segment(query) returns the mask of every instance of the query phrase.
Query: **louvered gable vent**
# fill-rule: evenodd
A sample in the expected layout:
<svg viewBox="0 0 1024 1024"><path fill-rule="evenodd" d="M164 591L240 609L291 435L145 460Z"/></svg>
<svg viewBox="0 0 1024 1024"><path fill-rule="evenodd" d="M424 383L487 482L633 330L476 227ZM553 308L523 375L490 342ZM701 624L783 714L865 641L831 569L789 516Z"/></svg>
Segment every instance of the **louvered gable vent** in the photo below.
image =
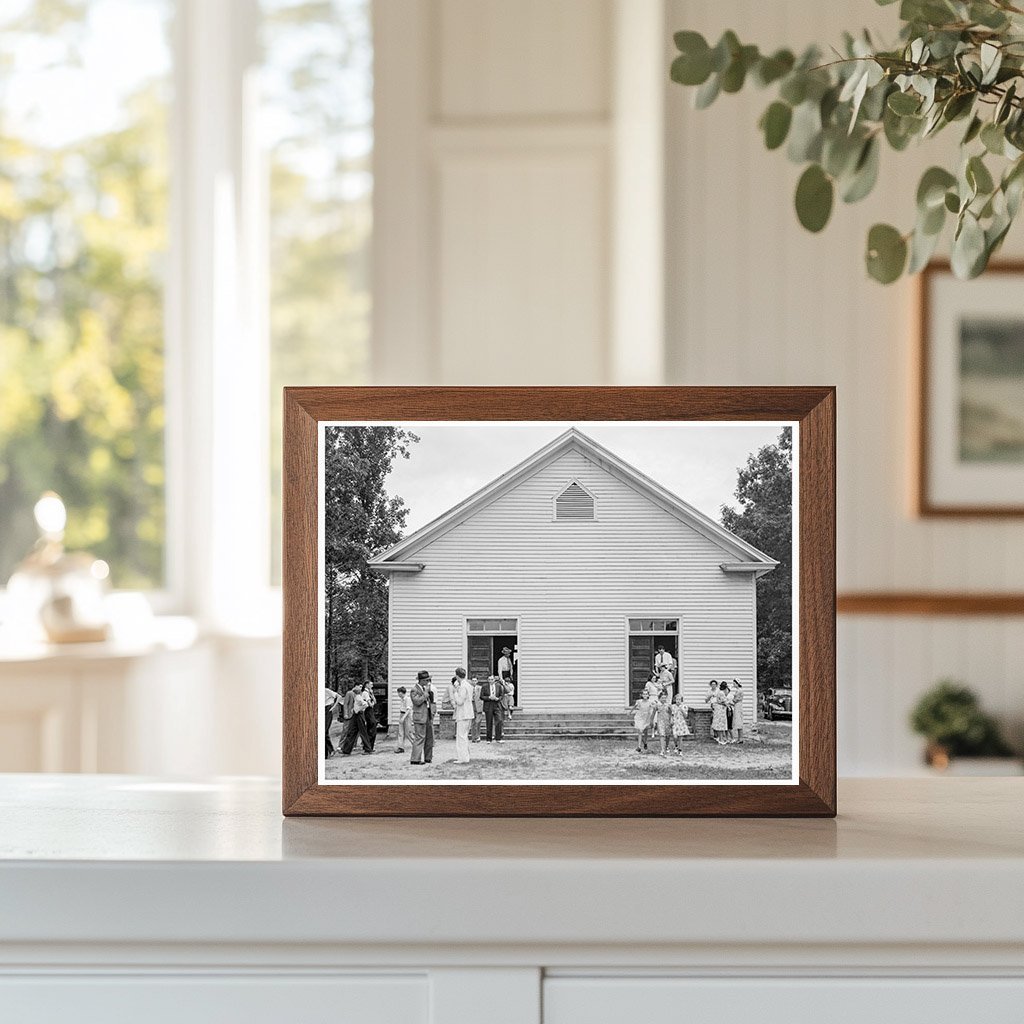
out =
<svg viewBox="0 0 1024 1024"><path fill-rule="evenodd" d="M573 481L555 500L555 520L585 521L595 519L595 505L594 498L582 487Z"/></svg>

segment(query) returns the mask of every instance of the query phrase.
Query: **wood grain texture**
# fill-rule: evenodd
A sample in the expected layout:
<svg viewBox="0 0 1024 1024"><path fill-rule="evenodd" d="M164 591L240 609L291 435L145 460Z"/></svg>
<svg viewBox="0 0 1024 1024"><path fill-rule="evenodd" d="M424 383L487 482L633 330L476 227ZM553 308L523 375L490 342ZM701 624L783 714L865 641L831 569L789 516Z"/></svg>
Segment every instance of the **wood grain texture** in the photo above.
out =
<svg viewBox="0 0 1024 1024"><path fill-rule="evenodd" d="M840 594L837 598L837 612L841 615L948 616L1024 616L1024 593L984 593L896 592L855 592Z"/></svg>
<svg viewBox="0 0 1024 1024"><path fill-rule="evenodd" d="M951 272L950 262L937 260L929 264L917 278L917 327L915 372L916 378L916 436L913 447L916 457L914 506L919 517L926 518L965 518L1000 519L1024 516L1024 506L1001 506L962 504L938 504L932 500L930 493L927 445L930 429L931 410L928 384L930 369L930 337L932 325L931 290L934 275ZM1004 260L988 264L986 275L1024 275L1024 261Z"/></svg>
<svg viewBox="0 0 1024 1024"><path fill-rule="evenodd" d="M284 721L283 808L285 815L510 816L835 816L835 389L822 387L766 388L609 387L581 388L362 388L286 388L284 406ZM317 723L317 422L325 420L420 420L797 420L800 424L799 707L799 786L508 785L369 786L319 785Z"/></svg>

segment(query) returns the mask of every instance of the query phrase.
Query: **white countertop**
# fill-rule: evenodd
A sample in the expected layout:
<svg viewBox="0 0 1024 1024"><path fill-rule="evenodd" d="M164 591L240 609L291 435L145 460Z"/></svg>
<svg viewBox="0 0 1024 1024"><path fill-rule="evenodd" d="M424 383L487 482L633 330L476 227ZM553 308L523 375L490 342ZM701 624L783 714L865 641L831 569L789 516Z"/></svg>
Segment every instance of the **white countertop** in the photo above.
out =
<svg viewBox="0 0 1024 1024"><path fill-rule="evenodd" d="M484 944L539 944L939 943L1024 949L1024 779L844 780L839 787L839 816L835 821L784 819L693 820L283 819L278 786L270 781L231 779L184 783L124 776L0 776L0 942L228 942L445 945L464 950ZM460 891L497 909L467 914Z"/></svg>

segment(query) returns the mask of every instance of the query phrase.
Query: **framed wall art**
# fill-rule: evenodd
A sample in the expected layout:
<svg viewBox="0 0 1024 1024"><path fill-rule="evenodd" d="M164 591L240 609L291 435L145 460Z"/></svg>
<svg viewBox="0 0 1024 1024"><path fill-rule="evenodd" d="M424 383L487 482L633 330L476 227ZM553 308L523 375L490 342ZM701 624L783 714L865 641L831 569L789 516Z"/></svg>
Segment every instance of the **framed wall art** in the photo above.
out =
<svg viewBox="0 0 1024 1024"><path fill-rule="evenodd" d="M919 285L918 352L918 414L916 511L922 516L991 517L1024 515L1024 303L1024 263L998 263L990 265L982 277L968 281L957 280L946 263L933 263L922 273Z"/></svg>
<svg viewBox="0 0 1024 1024"><path fill-rule="evenodd" d="M835 396L832 388L328 388L286 388L284 432L284 814L541 816L835 815Z"/></svg>

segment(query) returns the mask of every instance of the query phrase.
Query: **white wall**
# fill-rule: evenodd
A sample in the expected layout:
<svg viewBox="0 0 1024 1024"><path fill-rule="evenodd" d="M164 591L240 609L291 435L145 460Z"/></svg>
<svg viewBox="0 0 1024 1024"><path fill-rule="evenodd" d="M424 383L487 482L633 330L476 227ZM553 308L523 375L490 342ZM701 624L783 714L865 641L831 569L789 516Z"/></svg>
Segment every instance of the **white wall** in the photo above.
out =
<svg viewBox="0 0 1024 1024"><path fill-rule="evenodd" d="M379 43L404 53L407 78L388 88L386 67L378 66L384 95L378 97L377 380L390 383L588 383L657 378L663 358L650 343L664 317L664 380L690 384L836 384L839 389L839 578L841 590L1020 590L1024 559L1024 526L1018 522L923 522L909 514L912 285L883 288L867 280L861 264L865 233L879 219L908 225L918 176L950 143L942 138L905 154L884 153L879 192L855 207L840 206L823 235L809 236L796 222L790 197L800 170L761 145L755 122L769 98L757 90L720 98L709 111L693 111L689 92L667 82L671 30L692 27L716 38L725 27L766 46L836 40L842 28L883 27L879 39L894 36L895 8L880 9L867 0L779 0L771 5L754 0L536 0L379 0ZM839 620L840 771L887 775L915 769L920 745L905 727L907 710L922 690L944 674L966 679L1019 732L1024 731L1024 620L863 618ZM650 121L664 123L662 161L652 160ZM661 76L660 92L648 88L652 66ZM400 164L403 189L388 187ZM665 242L648 218L657 209ZM1006 251L1022 250L1020 231Z"/></svg>
<svg viewBox="0 0 1024 1024"><path fill-rule="evenodd" d="M943 158L951 140L939 139L903 154L884 153L879 193L853 207L840 204L824 233L812 237L797 224L790 199L800 170L779 152L765 152L755 123L770 98L758 89L719 98L708 111L692 110L690 90L667 88L667 357L669 382L693 384L836 384L839 390L838 551L840 590L1020 591L1024 572L1024 525L1019 521L921 521L910 513L913 285L906 281L885 289L867 279L861 262L867 228L882 219L910 228L917 178L927 165ZM915 766L921 744L906 729L907 711L919 693L942 675L963 678L1019 731L1024 720L1024 619L841 618L839 625L839 747L842 773L897 773ZM712 5L691 0L669 0L669 29L692 28L716 39L724 28L733 28L742 40L770 47L836 41L843 28L888 26L877 38L892 38L896 8L879 9L865 0L780 0L770 5L747 0L722 0ZM1020 230L1010 236L1006 253L1021 254Z"/></svg>

